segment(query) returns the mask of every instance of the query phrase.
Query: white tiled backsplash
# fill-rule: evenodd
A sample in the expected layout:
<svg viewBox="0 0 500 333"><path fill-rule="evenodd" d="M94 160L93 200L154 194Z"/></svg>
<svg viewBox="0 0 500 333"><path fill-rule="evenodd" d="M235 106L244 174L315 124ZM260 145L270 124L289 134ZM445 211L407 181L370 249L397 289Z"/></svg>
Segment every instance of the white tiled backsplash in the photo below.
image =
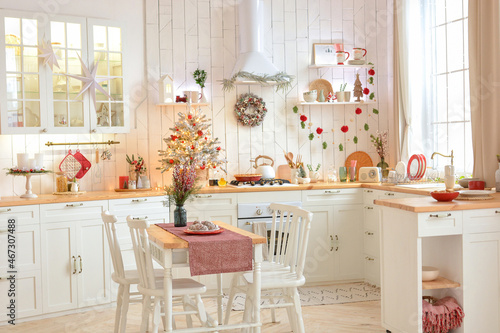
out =
<svg viewBox="0 0 500 333"><path fill-rule="evenodd" d="M285 164L283 150L302 154L305 163L321 163L323 173L330 165L341 166L350 153L359 150L368 152L376 164L379 160L369 140L369 134L389 129L392 143L393 116L392 89L392 0L264 0L265 52L277 67L296 77L292 88L285 93L275 91L273 87L240 86L228 93L223 92L219 81L230 76L238 51L238 24L236 0L145 0L146 22L142 22L141 7L137 5L138 1L128 0L133 6L115 0L116 9L100 12L101 17L125 22L127 28L124 34L131 38L128 51L133 65L131 76L132 86L129 96L131 115L131 130L129 134L109 135L0 135L0 168L7 168L16 164L16 154L20 152L45 152L45 167L55 171L69 147L45 147L45 142L73 142L118 140L121 144L109 148L113 155L112 160L100 162L101 182L95 175L95 168L81 180L83 190L110 190L117 187L117 176L126 174L125 154L141 154L147 161L153 186L169 179L154 169L159 166L157 151L163 147L162 138L169 135L169 129L184 107L157 107L158 99L157 80L164 74L171 74L174 79L176 94L197 88L191 74L196 68L205 69L209 75L205 91L211 106L203 108L212 119L213 135L220 139L227 154L229 175L250 171L250 159L260 155L267 155L275 158L275 165ZM300 129L298 115L291 110L300 101L310 82L319 78L328 79L336 90L344 81L348 83L347 90L353 90L355 69L308 69L313 60L312 43L343 42L349 53L354 46L367 48L367 60L375 64L375 86L368 86L376 95L377 104L363 106L361 115L355 115L356 106L299 106L299 112L305 114L313 124L312 132L319 126L325 129L322 141L316 137L312 142L308 140L309 130ZM263 98L269 111L262 125L252 128L237 124L233 109L238 95L251 91ZM25 177L13 177L0 173L0 196L24 193ZM53 174L33 178L34 193L51 193L55 188ZM95 147L81 146L80 150L94 165L95 159ZM68 5L60 5L60 10L69 15L82 15L81 11L74 10ZM362 83L366 85L366 70L361 69ZM339 130L342 125L350 126L346 135ZM89 8L101 1L91 0L86 2ZM323 140L329 144L325 151L320 145ZM40 10L44 8L31 7L24 10ZM379 110L379 115L372 113L373 107ZM354 144L353 137L358 136L358 143ZM345 151L337 149L341 142ZM370 127L369 131L364 130L365 123ZM15 9L23 9L22 5L16 5ZM144 63L148 66L143 73Z"/></svg>

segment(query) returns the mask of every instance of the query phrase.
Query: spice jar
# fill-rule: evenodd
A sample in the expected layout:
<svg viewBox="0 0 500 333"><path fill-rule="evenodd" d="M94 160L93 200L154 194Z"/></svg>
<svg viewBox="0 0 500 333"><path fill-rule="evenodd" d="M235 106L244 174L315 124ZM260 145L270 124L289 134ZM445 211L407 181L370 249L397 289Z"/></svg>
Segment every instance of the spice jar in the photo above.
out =
<svg viewBox="0 0 500 333"><path fill-rule="evenodd" d="M67 178L62 172L57 172L56 175L57 175L56 180L56 191L59 192L66 192L68 191Z"/></svg>

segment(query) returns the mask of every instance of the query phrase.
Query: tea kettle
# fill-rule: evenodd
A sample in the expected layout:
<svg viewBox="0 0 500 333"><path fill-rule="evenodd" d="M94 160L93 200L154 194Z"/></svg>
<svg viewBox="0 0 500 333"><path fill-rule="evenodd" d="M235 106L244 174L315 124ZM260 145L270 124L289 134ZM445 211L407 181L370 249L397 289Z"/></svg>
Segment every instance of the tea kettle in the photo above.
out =
<svg viewBox="0 0 500 333"><path fill-rule="evenodd" d="M257 173L261 174L263 179L274 179L275 177L275 171L273 167L274 163L274 161L271 157L263 155L259 155L254 161L254 169L255 167ZM263 158L267 159L271 161L270 165L264 163L260 165L257 165L257 161L262 158Z"/></svg>

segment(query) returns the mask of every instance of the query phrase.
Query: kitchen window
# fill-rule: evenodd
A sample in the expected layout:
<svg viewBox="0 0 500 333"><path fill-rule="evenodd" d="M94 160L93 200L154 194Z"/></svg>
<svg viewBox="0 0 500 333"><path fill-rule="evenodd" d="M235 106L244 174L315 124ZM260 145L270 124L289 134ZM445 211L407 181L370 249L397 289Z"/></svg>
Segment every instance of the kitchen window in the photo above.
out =
<svg viewBox="0 0 500 333"><path fill-rule="evenodd" d="M421 0L409 6L410 12L421 15L409 15L409 44L410 50L408 58L410 99L413 106L410 136L410 153L422 152L429 158L436 151L447 155L454 150L454 163L457 174L471 174L473 169L472 141L469 84L468 41L468 0L447 0L425 1ZM443 171L445 165L450 163L450 159L438 156L433 160L428 160L428 165Z"/></svg>

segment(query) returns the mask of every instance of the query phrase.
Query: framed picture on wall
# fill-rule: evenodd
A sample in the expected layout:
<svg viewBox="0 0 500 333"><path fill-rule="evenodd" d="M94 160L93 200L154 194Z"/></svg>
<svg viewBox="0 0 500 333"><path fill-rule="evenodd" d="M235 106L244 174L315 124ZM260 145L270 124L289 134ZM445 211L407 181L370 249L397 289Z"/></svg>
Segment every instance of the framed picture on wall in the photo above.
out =
<svg viewBox="0 0 500 333"><path fill-rule="evenodd" d="M320 43L314 43L313 46L314 65L329 65L336 64L336 50L334 44Z"/></svg>

